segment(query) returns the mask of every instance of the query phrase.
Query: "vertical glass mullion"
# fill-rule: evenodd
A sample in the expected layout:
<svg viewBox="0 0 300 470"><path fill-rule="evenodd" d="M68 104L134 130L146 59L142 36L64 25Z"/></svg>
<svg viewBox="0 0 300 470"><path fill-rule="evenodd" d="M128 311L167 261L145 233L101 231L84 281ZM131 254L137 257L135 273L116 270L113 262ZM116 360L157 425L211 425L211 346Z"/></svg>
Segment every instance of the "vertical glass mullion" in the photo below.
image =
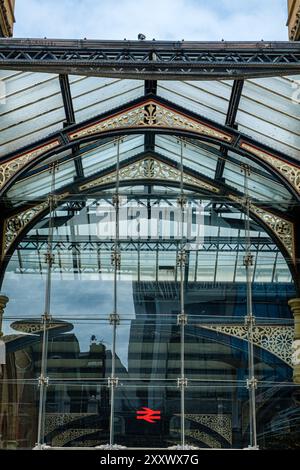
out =
<svg viewBox="0 0 300 470"><path fill-rule="evenodd" d="M249 167L246 165L242 167L244 172L244 184L245 206L245 227L246 249L244 260L244 264L246 272L247 305L247 312L245 322L247 329L248 351L248 372L247 387L249 391L249 429L250 433L249 446L252 448L257 448L256 410L256 399L255 392L257 384L255 376L254 359L253 330L255 322L252 306L252 273L253 257L251 253L250 224L250 201L248 187L248 178L250 171Z"/></svg>
<svg viewBox="0 0 300 470"><path fill-rule="evenodd" d="M184 448L185 444L185 388L186 384L185 373L185 325L186 321L184 299L184 278L186 254L185 253L184 232L184 212L185 202L183 188L183 143L181 139L181 143L180 180L180 195L179 199L180 213L180 250L179 255L180 277L180 313L178 319L178 323L180 326L180 377L178 381L180 388L180 414L181 424L180 428L181 438L181 447Z"/></svg>
<svg viewBox="0 0 300 470"><path fill-rule="evenodd" d="M51 188L51 192L49 196L49 223L48 244L46 257L47 265L47 275L46 279L44 312L41 319L43 325L42 340L42 346L41 369L40 376L38 380L39 390L38 430L37 441L37 449L42 449L45 444L44 442L45 434L45 413L48 381L47 372L48 339L48 334L49 324L51 320L50 312L51 308L51 292L52 276L53 254L52 248L53 246L53 238L54 226L53 222L54 214L54 209L55 173L58 165L54 163L51 168L52 177Z"/></svg>
<svg viewBox="0 0 300 470"><path fill-rule="evenodd" d="M113 311L110 317L110 322L112 325L113 330L112 341L112 353L111 376L109 381L110 391L110 439L109 443L110 447L114 447L114 425L115 403L115 388L117 385L116 370L115 372L116 362L116 342L117 324L119 323L118 306L118 290L117 292L118 282L117 275L120 268L119 234L119 206L120 202L119 195L119 164L120 142L118 138L117 145L116 179L116 190L113 199L115 210L115 240L113 252L114 277L113 300Z"/></svg>

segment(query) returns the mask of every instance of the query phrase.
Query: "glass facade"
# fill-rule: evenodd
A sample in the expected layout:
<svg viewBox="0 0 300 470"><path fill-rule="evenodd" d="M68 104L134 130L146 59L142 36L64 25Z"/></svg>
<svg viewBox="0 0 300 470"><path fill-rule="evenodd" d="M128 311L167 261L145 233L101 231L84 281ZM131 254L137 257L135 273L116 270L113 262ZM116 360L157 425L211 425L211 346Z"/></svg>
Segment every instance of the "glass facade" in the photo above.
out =
<svg viewBox="0 0 300 470"><path fill-rule="evenodd" d="M0 449L30 449L44 446L75 448L100 446L155 449L172 447L285 449L299 447L300 399L299 359L293 357L293 347L299 348L300 335L288 301L299 297L299 159L299 108L291 100L291 90L299 77L276 77L251 80L242 80L149 81L74 75L64 77L49 73L0 70L0 77L6 88L6 103L0 103L0 195L1 214L0 377Z"/></svg>
<svg viewBox="0 0 300 470"><path fill-rule="evenodd" d="M249 368L247 292L248 288L244 259L247 252L246 214L227 202L201 196L186 190L148 184L135 187L121 186L118 191L119 207L116 211L116 189L86 195L79 200L66 200L39 221L19 243L10 260L4 277L3 290L9 299L2 324L6 347L6 363L2 367L0 386L1 398L0 418L1 448L33 448L39 440L54 447L91 447L108 443L134 448L165 448L183 444L203 448L245 448L251 443L250 429ZM293 319L287 303L296 293L288 265L274 242L258 224L249 218L250 253L254 260L251 272L252 306L254 319L253 348L257 442L260 448L291 448L299 435L299 391L293 381L290 349L293 336ZM51 288L49 284L49 245L53 262L50 267ZM150 409L148 420L137 418L144 412ZM45 293L50 306L45 319ZM184 194L184 208L179 202Z"/></svg>

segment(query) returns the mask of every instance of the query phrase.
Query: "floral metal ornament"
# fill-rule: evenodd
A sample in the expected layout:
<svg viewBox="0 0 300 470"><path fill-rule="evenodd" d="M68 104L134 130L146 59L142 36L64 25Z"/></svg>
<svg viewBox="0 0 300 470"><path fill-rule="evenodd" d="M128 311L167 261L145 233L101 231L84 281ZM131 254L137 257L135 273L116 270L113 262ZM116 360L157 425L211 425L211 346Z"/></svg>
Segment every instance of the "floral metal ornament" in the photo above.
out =
<svg viewBox="0 0 300 470"><path fill-rule="evenodd" d="M47 199L41 203L27 209L21 212L10 217L4 221L4 232L3 241L2 258L4 258L9 249L12 245L21 232L26 228L31 221L49 207L49 200ZM55 197L56 201L58 201L66 197L69 193L65 193Z"/></svg>
<svg viewBox="0 0 300 470"><path fill-rule="evenodd" d="M152 157L148 157L119 169L119 177L121 181L131 180L146 179L161 180L180 183L181 179L181 174L180 170L157 159ZM78 188L82 191L90 189L99 186L112 183L116 181L116 170L82 185ZM216 193L220 193L220 189L198 178L194 177L184 172L183 179L184 184L207 190Z"/></svg>
<svg viewBox="0 0 300 470"><path fill-rule="evenodd" d="M242 140L239 147L249 152L258 157L270 165L284 177L296 191L300 195L300 167L287 162L282 160L271 154L258 148L243 141Z"/></svg>
<svg viewBox="0 0 300 470"><path fill-rule="evenodd" d="M13 159L0 164L0 191L4 187L13 176L26 165L33 160L39 156L59 146L60 144L59 140L54 140L44 145L36 148L32 150L25 153L21 154Z"/></svg>
<svg viewBox="0 0 300 470"><path fill-rule="evenodd" d="M263 209L258 207L252 203L250 203L250 209L251 213L256 215L268 227L281 242L293 260L295 259L294 234L294 224L290 221L276 215ZM229 199L240 204L244 204L245 202L243 198L233 195L228 195Z"/></svg>
<svg viewBox="0 0 300 470"><path fill-rule="evenodd" d="M68 138L72 141L86 137L113 130L117 130L133 128L148 128L146 127L189 131L200 135L214 138L224 142L232 142L233 137L228 133L222 131L199 120L191 118L158 103L153 100L150 100L145 103L136 106L106 119L105 118L98 122L84 127L84 128L68 133Z"/></svg>
<svg viewBox="0 0 300 470"><path fill-rule="evenodd" d="M294 334L294 327L290 326L255 326L253 329L253 344L272 353L290 366L292 366L292 349ZM247 341L248 335L248 329L246 325L215 325L199 325L200 327L218 332L227 335L233 336Z"/></svg>

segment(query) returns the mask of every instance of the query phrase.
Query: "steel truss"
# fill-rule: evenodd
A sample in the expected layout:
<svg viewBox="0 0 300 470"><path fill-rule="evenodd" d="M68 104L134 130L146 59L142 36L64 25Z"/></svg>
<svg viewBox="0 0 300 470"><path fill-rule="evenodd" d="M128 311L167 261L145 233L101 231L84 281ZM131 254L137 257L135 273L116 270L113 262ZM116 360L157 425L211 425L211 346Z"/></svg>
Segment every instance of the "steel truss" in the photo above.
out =
<svg viewBox="0 0 300 470"><path fill-rule="evenodd" d="M52 243L52 250L62 252L71 252L74 250L78 253L84 253L103 251L111 251L114 247L114 240L96 241L91 241L84 238L75 242L62 240L62 241L54 239ZM153 252L160 251L178 251L180 240L172 240L168 239L164 240L159 239L144 240L136 240L120 239L120 251L128 252L136 250ZM246 248L246 240L241 239L241 237L210 237L204 239L200 249L204 251L214 252L218 251L227 252L243 252ZM47 249L48 244L46 237L36 236L25 237L18 245L18 250L25 251L43 251ZM279 252L279 248L267 237L252 237L250 241L251 251L274 252Z"/></svg>
<svg viewBox="0 0 300 470"><path fill-rule="evenodd" d="M200 42L180 41L176 42L164 41L127 41L67 40L35 39L0 39L0 67L25 71L46 71L51 73L66 74L70 73L74 74L150 80L161 79L165 80L190 79L230 79L263 77L300 73L300 46L298 42Z"/></svg>

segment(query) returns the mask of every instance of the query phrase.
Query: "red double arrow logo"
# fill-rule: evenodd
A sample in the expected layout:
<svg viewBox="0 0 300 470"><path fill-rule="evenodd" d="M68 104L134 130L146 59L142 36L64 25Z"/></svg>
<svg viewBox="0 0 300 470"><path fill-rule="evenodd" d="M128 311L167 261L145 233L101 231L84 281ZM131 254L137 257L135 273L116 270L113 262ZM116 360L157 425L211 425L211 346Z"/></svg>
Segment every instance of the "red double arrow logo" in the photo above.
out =
<svg viewBox="0 0 300 470"><path fill-rule="evenodd" d="M155 423L155 421L157 421L161 419L161 411L157 410L153 410L149 408L145 407L142 407L140 411L139 409L136 413L137 414L136 419L139 420L144 420L147 422L151 423Z"/></svg>

